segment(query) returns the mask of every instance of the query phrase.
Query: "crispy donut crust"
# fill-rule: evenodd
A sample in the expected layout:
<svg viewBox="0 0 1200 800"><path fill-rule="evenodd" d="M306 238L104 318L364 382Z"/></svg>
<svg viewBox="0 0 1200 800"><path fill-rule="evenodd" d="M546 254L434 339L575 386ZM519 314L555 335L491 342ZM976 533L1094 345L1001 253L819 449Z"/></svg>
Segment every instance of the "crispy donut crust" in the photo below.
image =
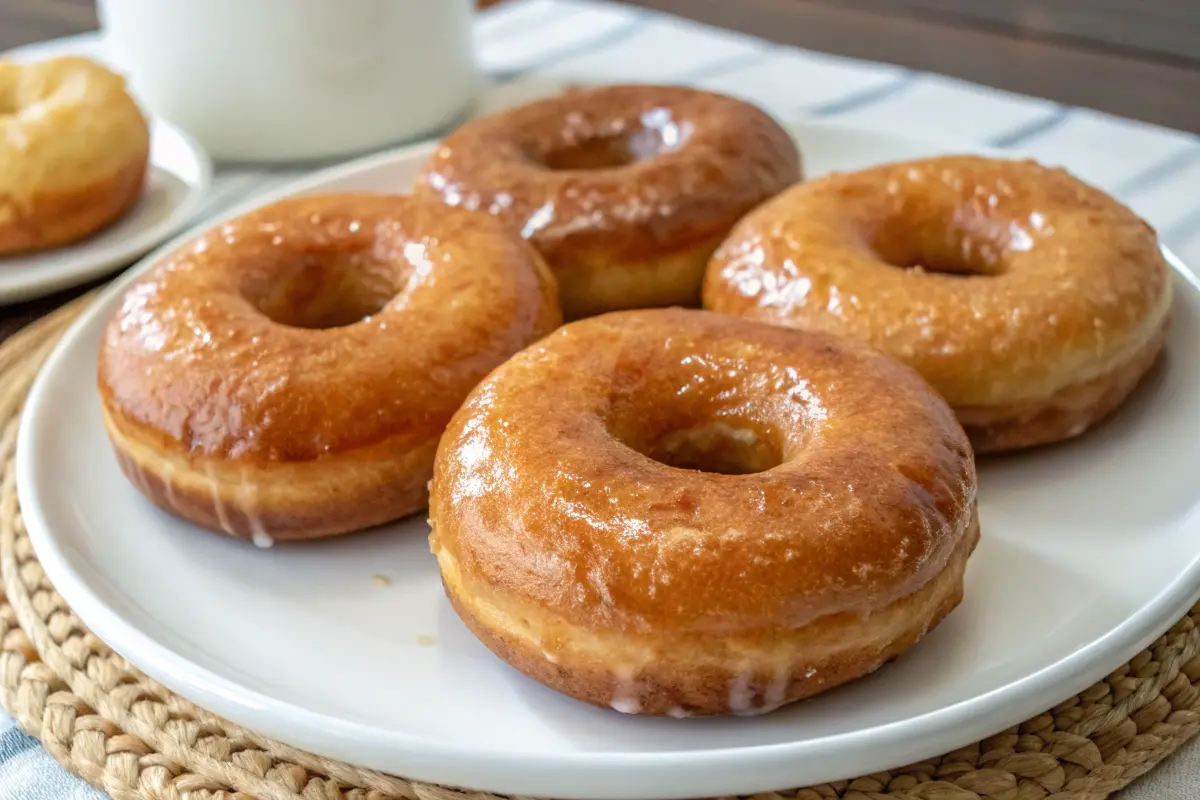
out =
<svg viewBox="0 0 1200 800"><path fill-rule="evenodd" d="M477 387L451 422L439 446L431 497L432 543L448 595L468 626L499 656L532 677L581 700L634 713L688 715L762 712L865 674L910 646L959 602L966 562L978 535L975 464L966 436L948 406L912 370L854 341L692 310L619 311L568 325L512 358ZM720 474L664 464L694 446L716 459L724 445L735 448L744 462L768 468L747 474Z"/></svg>
<svg viewBox="0 0 1200 800"><path fill-rule="evenodd" d="M566 318L573 319L614 309L699 303L701 282L708 257L740 216L802 177L801 157L790 135L768 114L736 98L679 86L619 85L576 90L467 122L445 138L415 183L414 193L458 206L492 213L518 229L543 253L558 279ZM565 165L563 153L591 163Z"/></svg>
<svg viewBox="0 0 1200 800"><path fill-rule="evenodd" d="M90 236L123 216L141 196L149 161L150 137L148 125L135 101L127 94L123 78L89 60L78 57L62 57L36 63L0 62L0 256L69 244Z"/></svg>
<svg viewBox="0 0 1200 800"><path fill-rule="evenodd" d="M957 409L978 453L1015 449L1077 436L1118 405L1150 366L1161 347L1172 295L1170 274L1153 229L1119 202L1058 168L975 156L952 156L889 165L812 180L788 190L745 217L713 256L704 283L704 306L712 310L778 324L855 336L915 368ZM926 266L906 269L893 264Z"/></svg>
<svg viewBox="0 0 1200 800"><path fill-rule="evenodd" d="M399 196L353 194L289 198L221 225L174 251L128 290L104 337L97 374L106 427L126 476L159 506L203 526L241 537L310 538L361 529L412 513L425 506L437 439L464 397L491 369L562 322L553 277L533 248L498 224L463 211ZM331 327L300 327L334 319L339 301L361 310L364 294L382 308Z"/></svg>

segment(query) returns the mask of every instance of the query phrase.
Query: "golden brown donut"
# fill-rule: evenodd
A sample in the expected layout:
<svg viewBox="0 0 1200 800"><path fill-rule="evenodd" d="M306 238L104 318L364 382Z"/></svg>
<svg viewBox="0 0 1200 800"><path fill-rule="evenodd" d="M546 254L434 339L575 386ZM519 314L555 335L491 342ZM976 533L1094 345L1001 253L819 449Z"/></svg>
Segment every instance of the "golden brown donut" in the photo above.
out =
<svg viewBox="0 0 1200 800"><path fill-rule="evenodd" d="M149 159L150 136L147 122L119 76L86 58L69 56L34 63L0 62L0 255L53 247L84 239L121 217L141 195Z"/></svg>
<svg viewBox="0 0 1200 800"><path fill-rule="evenodd" d="M558 279L565 317L572 319L616 309L699 303L701 279L709 256L734 222L751 208L801 178L800 156L789 134L763 111L735 98L678 86L623 85L577 90L467 122L445 139L413 186L417 196L435 197L451 205L492 213L519 230L543 253Z"/></svg>
<svg viewBox="0 0 1200 800"><path fill-rule="evenodd" d="M405 516L424 507L435 449L443 428L471 388L498 364L561 322L553 278L534 249L496 223L463 211L399 196L347 194L289 198L220 225L173 252L128 289L101 343L98 379L105 425L125 475L159 507L198 524L261 544L345 533Z"/></svg>
<svg viewBox="0 0 1200 800"><path fill-rule="evenodd" d="M744 218L713 257L704 284L705 308L778 324L855 336L916 368L954 407L978 454L1016 449L1075 437L1117 407L1156 359L1163 344L1172 292L1169 271L1152 229L1126 207L1064 171L1035 163L973 156L952 156L883 166L811 180L784 193Z"/></svg>
<svg viewBox="0 0 1200 800"><path fill-rule="evenodd" d="M579 700L629 713L676 716L761 713L862 676L909 648L960 602L965 566L978 537L975 464L967 439L949 407L910 369L857 342L683 308L616 312L569 324L515 356L479 385L452 420L438 449L431 495L431 542L449 599L470 630L499 657L538 681Z"/></svg>

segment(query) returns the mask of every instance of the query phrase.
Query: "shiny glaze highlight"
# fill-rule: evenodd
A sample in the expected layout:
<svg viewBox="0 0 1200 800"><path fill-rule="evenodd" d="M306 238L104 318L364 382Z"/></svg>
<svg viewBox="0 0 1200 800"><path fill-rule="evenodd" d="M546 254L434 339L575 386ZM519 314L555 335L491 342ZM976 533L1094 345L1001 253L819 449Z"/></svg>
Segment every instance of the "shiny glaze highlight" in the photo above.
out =
<svg viewBox="0 0 1200 800"><path fill-rule="evenodd" d="M552 276L532 247L494 223L462 211L398 196L352 194L290 198L213 228L164 258L148 275L131 286L105 334L100 355L98 381L109 431L128 471L149 473L152 480L133 479L171 510L206 525L248 537L261 531L276 538L318 535L361 526L363 513L374 524L415 511L422 505L436 440L462 399L493 367L561 322Z"/></svg>
<svg viewBox="0 0 1200 800"><path fill-rule="evenodd" d="M800 156L789 134L763 111L734 98L684 87L631 85L576 90L470 121L445 138L414 186L414 193L456 206L491 213L521 232L544 254L558 278L568 319L626 307L697 303L704 262L735 221L751 208L801 178ZM619 282L619 288L605 286L606 279Z"/></svg>
<svg viewBox="0 0 1200 800"><path fill-rule="evenodd" d="M975 470L967 439L947 405L911 370L855 342L696 311L672 309L612 313L568 325L512 358L479 386L454 417L439 447L431 498L432 543L455 607L494 649L537 675L531 661L555 664L556 675L573 664L594 677L572 691L570 680L542 678L589 701L607 703L598 673L628 671L655 680L687 684L711 667L718 682L739 673L766 692L761 675L786 670L789 700L813 688L800 674L809 668L855 675L874 655L847 669L838 645L804 649L796 641L903 603L916 603L924 616L947 613L974 540ZM698 692L639 698L639 706L717 713ZM914 614L890 617L889 636L867 648L876 655L934 619ZM721 474L662 463L683 460L701 466L714 460L762 469L748 474ZM930 602L913 600L954 562L955 566ZM836 640L853 649L880 630L869 626ZM693 674L676 662L680 652L692 654ZM656 657L673 676L652 678Z"/></svg>
<svg viewBox="0 0 1200 800"><path fill-rule="evenodd" d="M976 445L1003 440L1008 447L1061 438L1107 412L1112 402L1061 420L1040 415L1042 405L1065 400L1078 387L1103 379L1128 364L1152 362L1171 302L1170 274L1152 229L1118 201L1062 171L1027 161L1007 161L975 156L953 156L881 166L849 174L835 174L798 185L745 216L711 259L704 286L705 308L763 321L854 336L915 367L955 408L992 418ZM1000 430L1006 420L1030 431Z"/></svg>

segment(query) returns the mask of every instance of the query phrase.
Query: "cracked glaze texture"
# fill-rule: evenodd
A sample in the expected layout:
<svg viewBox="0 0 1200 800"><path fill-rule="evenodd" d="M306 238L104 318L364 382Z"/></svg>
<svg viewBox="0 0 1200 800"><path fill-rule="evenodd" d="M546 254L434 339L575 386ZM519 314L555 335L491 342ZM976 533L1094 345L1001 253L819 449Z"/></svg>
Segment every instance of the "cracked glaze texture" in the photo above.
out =
<svg viewBox="0 0 1200 800"><path fill-rule="evenodd" d="M743 219L713 257L705 279L704 307L762 321L855 336L914 367L956 408L1019 406L1103 377L1152 349L1167 316L1171 296L1169 272L1152 229L1118 201L1062 171L1027 161L1004 161L974 156L954 156L882 166L808 181L778 196Z"/></svg>
<svg viewBox="0 0 1200 800"><path fill-rule="evenodd" d="M594 632L739 634L754 630L793 630L823 615L845 612L867 615L919 590L939 573L968 534L974 516L975 466L965 435L947 406L913 371L857 343L693 310L669 309L612 313L568 325L514 357L480 384L451 423L439 447L432 493L433 550L456 567L458 590L491 596L493 605L535 608L576 628ZM718 422L753 464L774 466L752 474L722 474L672 467L647 456L691 431L703 440Z"/></svg>
<svg viewBox="0 0 1200 800"><path fill-rule="evenodd" d="M801 158L789 134L766 113L742 101L723 95L674 86L626 85L577 90L470 121L446 137L413 187L418 196L433 196L449 204L493 214L522 232L544 254L560 281L568 317L639 304L659 305L698 300L704 262L739 216L801 178ZM623 266L631 271L622 283L653 282L656 271L669 273L670 286L597 288L605 271L618 274ZM640 292L646 296L626 304L621 298ZM683 260L687 265L661 263Z"/></svg>

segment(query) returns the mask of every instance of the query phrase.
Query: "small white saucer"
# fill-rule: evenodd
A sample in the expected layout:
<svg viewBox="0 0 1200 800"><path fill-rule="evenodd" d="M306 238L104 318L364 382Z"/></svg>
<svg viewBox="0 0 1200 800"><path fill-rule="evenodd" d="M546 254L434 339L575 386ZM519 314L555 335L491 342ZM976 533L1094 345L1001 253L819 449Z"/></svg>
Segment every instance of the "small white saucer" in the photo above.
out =
<svg viewBox="0 0 1200 800"><path fill-rule="evenodd" d="M211 184L212 166L209 156L191 136L167 121L151 119L151 162L144 191L137 204L118 221L94 235L77 243L44 251L0 257L0 304L12 303L49 294L87 282L123 268L194 221L193 217ZM74 53L96 57L94 39L85 37L72 38L11 51L4 56L19 61L39 60L55 55Z"/></svg>

